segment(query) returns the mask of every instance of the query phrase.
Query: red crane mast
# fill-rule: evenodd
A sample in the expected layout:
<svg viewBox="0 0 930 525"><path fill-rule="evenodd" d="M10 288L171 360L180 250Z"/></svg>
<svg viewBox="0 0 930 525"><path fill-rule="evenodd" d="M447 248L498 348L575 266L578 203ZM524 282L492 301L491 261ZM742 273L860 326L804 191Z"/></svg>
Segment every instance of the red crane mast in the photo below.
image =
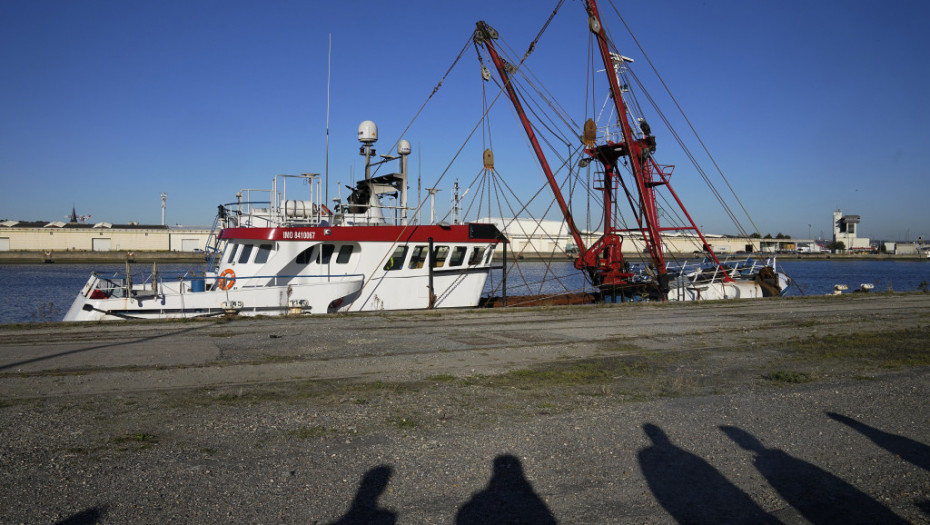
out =
<svg viewBox="0 0 930 525"><path fill-rule="evenodd" d="M503 82L504 87L517 113L531 143L580 253L575 262L576 267L587 272L603 293L611 295L622 294L624 289L635 285L630 281L634 277L623 257L621 247L624 233L636 232L642 238L653 269L659 298L663 298L670 288L661 233L668 230L693 230L700 238L704 249L719 267L719 261L681 202L669 184L670 166L661 166L651 157L656 149L656 142L646 121L639 120L640 139L630 124L628 111L613 62L626 60L618 53L611 51L606 34L595 0L586 0L589 29L595 36L607 75L611 95L620 125L622 141L596 145L597 126L590 118L584 125L583 140L587 156L585 163L595 160L603 167L603 177L595 188L602 191L604 212L603 233L590 247L586 247L582 236L576 225L510 79L509 66L498 54L493 42L498 34L483 21L478 22L474 41L485 46ZM656 186L666 186L691 226L662 228L659 221L655 193ZM637 225L635 229L619 228L614 225L613 211L617 198L617 190L622 188L632 209ZM635 183L635 191L631 192L622 179L618 162L624 157L629 158L629 164Z"/></svg>

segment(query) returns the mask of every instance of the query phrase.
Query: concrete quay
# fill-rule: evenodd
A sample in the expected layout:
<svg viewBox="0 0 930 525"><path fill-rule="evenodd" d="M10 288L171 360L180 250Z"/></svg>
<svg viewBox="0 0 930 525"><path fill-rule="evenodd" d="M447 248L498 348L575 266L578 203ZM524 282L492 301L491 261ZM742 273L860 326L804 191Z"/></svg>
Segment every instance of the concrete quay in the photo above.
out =
<svg viewBox="0 0 930 525"><path fill-rule="evenodd" d="M930 342L930 294L908 293L690 304L651 304L425 312L193 322L131 322L0 327L0 419L5 423L0 448L0 500L5 502L4 523L49 522L82 519L86 522L485 523L493 521L539 523L930 523Z"/></svg>

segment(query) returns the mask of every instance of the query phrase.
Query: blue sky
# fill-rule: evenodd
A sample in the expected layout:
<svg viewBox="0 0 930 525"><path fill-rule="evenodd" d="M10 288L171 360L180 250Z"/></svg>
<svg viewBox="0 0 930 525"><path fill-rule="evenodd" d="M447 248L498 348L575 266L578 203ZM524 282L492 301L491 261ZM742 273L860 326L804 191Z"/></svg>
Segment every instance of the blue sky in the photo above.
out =
<svg viewBox="0 0 930 525"><path fill-rule="evenodd" d="M479 19L487 20L512 47L523 50L557 3L536 1L408 2L82 1L7 1L0 3L0 218L47 221L62 218L74 206L93 221L159 223L161 192L167 192L169 224L209 225L218 203L231 201L238 189L268 187L273 174L324 171L328 38L333 42L330 118L330 196L361 172L355 129L366 118L379 123L381 152L388 149L462 49ZM916 0L849 0L749 2L735 0L615 2L723 169L762 233L784 232L798 238L829 233L832 209L863 216L860 235L888 239L930 237L930 150L928 146L930 37L926 31L930 3ZM444 169L481 113L481 85L474 51L469 49L406 138L414 144L413 174L421 168L425 186ZM578 1L568 0L527 64L555 94L582 95L587 32L585 16ZM671 181L698 223L711 232L732 233L735 229L702 188L698 177L652 120L659 143L658 159L678 166ZM511 111L501 105L492 116L495 153L501 171L529 193L541 184L539 172L514 124ZM482 166L479 151L466 151L441 184L448 189L454 176L469 181ZM610 27L624 54L639 57L621 26ZM634 63L638 75L647 76L645 60Z"/></svg>

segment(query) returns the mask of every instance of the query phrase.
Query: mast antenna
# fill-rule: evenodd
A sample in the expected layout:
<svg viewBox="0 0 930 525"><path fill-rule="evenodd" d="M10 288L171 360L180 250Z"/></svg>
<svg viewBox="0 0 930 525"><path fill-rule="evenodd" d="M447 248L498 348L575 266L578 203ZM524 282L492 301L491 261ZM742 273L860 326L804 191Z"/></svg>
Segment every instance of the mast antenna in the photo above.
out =
<svg viewBox="0 0 930 525"><path fill-rule="evenodd" d="M328 202L329 176L329 132L330 110L330 95L331 73L331 61L332 35L330 32L329 37L328 55L327 74L327 88L326 111L326 129L325 164L325 177L324 184L325 188L324 197L324 203Z"/></svg>

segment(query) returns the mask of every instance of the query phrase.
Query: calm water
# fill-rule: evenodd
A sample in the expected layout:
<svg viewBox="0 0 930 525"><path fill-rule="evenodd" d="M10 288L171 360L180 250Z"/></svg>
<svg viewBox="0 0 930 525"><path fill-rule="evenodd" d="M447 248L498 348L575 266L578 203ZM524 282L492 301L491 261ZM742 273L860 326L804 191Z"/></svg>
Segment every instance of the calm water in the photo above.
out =
<svg viewBox="0 0 930 525"><path fill-rule="evenodd" d="M121 264L103 265L35 264L31 265L0 265L0 323L56 321L63 317L75 297L93 271L105 277L124 270ZM875 291L914 291L925 281L930 282L930 261L878 261L786 260L779 262L780 267L790 275L798 286L793 286L789 295L823 295L831 292L835 283L847 284L851 291L863 283L873 283ZM553 263L547 267L546 263L524 261L508 275L508 295L554 293L566 290L582 290L585 286L581 275L568 261ZM159 272L165 280L190 270L204 271L204 267L189 264L159 264ZM151 265L137 264L133 266L134 281L138 282L151 272ZM488 282L486 293L500 294L500 277L498 271Z"/></svg>
<svg viewBox="0 0 930 525"><path fill-rule="evenodd" d="M18 264L0 265L0 323L58 321L62 319L78 293L94 271L103 277L109 277L125 271L125 264L57 264ZM162 264L157 268L163 279L169 279L192 269L203 271L204 267L188 264ZM134 282L141 282L144 273L147 278L153 267L149 264L133 264L132 269Z"/></svg>

